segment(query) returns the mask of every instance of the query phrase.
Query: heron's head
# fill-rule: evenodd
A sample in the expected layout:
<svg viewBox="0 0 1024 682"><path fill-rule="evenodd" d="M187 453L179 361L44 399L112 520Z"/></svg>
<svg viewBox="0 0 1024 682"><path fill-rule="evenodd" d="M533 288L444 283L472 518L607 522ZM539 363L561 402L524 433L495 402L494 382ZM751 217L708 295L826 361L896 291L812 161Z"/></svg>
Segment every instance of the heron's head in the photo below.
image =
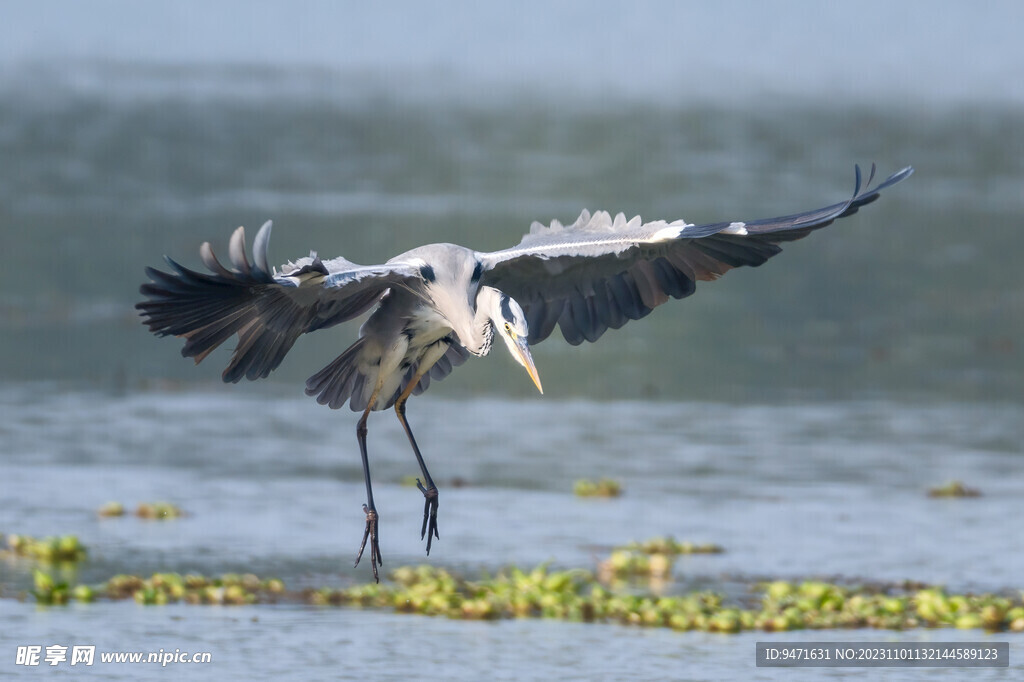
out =
<svg viewBox="0 0 1024 682"><path fill-rule="evenodd" d="M495 289L491 289L493 295L486 296L489 309L489 316L493 326L494 334L500 337L504 342L513 358L524 367L540 392L543 393L541 382L529 349L528 342L529 331L525 314L520 305L511 297Z"/></svg>

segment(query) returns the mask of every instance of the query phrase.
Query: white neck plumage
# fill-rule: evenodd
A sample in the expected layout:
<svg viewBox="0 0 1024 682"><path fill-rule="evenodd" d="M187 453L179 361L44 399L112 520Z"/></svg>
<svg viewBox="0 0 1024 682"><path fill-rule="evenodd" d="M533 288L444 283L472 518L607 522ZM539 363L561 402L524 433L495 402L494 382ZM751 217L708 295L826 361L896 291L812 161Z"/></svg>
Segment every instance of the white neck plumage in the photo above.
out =
<svg viewBox="0 0 1024 682"><path fill-rule="evenodd" d="M477 294L476 301L476 308L472 323L472 328L469 332L470 339L463 339L460 333L460 338L463 344L470 353L480 357L486 356L490 352L494 336L494 319L498 313L502 294L499 290L485 286L481 286Z"/></svg>

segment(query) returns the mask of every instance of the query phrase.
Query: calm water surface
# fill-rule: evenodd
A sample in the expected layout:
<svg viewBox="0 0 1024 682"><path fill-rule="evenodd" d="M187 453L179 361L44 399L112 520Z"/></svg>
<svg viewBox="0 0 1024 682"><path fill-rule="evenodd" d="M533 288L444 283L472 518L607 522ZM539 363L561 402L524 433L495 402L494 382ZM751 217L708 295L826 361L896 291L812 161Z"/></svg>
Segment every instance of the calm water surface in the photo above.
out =
<svg viewBox="0 0 1024 682"><path fill-rule="evenodd" d="M881 401L733 405L708 402L442 400L418 400L410 417L442 491L441 538L428 560L417 537L423 502L416 489L400 485L401 477L417 473L400 429L390 414L374 415L370 439L386 566L424 562L471 574L509 564L593 568L613 545L662 534L725 546L725 554L684 558L676 564L674 590L713 589L738 598L757 579L815 577L853 581L924 580L959 590L1002 590L1018 586L1024 553L1016 538L1020 458L1024 429L1017 406L1003 404L899 404ZM13 385L0 392L3 426L4 527L35 535L75 532L90 549L90 559L66 579L97 583L116 573L249 571L281 577L290 587L339 586L369 579L367 570L350 568L362 527L363 491L351 413L329 411L302 397L282 396L276 386L248 396L226 388L136 392L82 391L35 383ZM266 677L320 670L344 674L366 669L401 677L386 661L460 662L445 673L471 680L492 666L508 677L547 678L569 662L581 678L616 669L649 678L686 672L696 678L739 673L752 665L754 634L722 637L543 622L479 624L360 611L326 611L295 606L237 608L139 607L129 602L44 609L0 599L5 630L50 643L96 643L108 649L205 648L219 661ZM139 502L170 499L189 512L187 518L166 523L96 518L95 509L111 498L132 507ZM621 480L626 494L617 500L582 500L570 494L575 478L601 475ZM926 488L956 477L985 492L979 499L946 501L927 498ZM30 587L30 564L0 562L0 590L9 598ZM833 634L864 640L961 636L947 631L905 633L865 632ZM821 633L787 633L786 639L813 638ZM520 657L524 646L534 652L528 667Z"/></svg>

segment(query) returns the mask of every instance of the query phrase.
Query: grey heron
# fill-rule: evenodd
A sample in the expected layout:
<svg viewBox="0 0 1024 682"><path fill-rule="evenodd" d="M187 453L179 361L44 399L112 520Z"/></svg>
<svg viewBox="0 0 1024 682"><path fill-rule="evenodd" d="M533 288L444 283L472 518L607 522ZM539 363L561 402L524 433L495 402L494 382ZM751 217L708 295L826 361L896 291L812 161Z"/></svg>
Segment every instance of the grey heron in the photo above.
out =
<svg viewBox="0 0 1024 682"><path fill-rule="evenodd" d="M256 235L250 262L242 226L229 239L230 269L221 264L207 241L200 246L200 258L211 274L191 270L166 257L170 272L146 268L150 281L140 287L145 300L136 304L151 332L185 338L182 355L199 361L235 334L238 342L222 375L224 382L261 379L277 368L300 335L344 323L373 309L352 345L306 382L306 393L332 408L348 407L361 414L356 429L366 489L364 533L355 563L359 563L369 539L374 578L380 580L379 518L372 491L366 440L369 412L394 407L424 478L416 482L425 499L421 534L429 554L437 529L438 494L406 417L406 401L447 376L470 356L487 356L497 336L542 392L541 383L529 347L546 339L558 325L567 343L595 342L604 332L648 315L657 305L694 294L696 281L715 279L734 267L757 266L782 250L778 244L798 239L876 200L880 191L908 177L914 169L906 167L872 188L875 167L862 190L859 166L852 198L819 209L776 218L695 225L682 220L649 222L584 210L572 225L535 223L517 246L487 253L448 243L420 246L378 265L360 266L341 257L323 261L315 252L271 270L266 256L272 223L266 222Z"/></svg>

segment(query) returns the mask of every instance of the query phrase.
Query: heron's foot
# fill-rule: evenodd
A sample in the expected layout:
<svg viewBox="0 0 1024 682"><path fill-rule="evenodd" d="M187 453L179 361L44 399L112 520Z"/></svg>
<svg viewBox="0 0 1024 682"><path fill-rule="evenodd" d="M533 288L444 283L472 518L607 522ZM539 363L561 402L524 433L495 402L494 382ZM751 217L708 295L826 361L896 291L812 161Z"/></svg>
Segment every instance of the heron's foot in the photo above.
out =
<svg viewBox="0 0 1024 682"><path fill-rule="evenodd" d="M379 546L378 529L378 524L379 518L376 510L370 508L364 504L363 509L366 516L366 524L362 541L354 566L358 566L368 539L370 540L371 558L371 564L373 573L375 580L379 583L378 565L382 565L382 560Z"/></svg>
<svg viewBox="0 0 1024 682"><path fill-rule="evenodd" d="M439 535L437 527L438 496L438 491L436 487L432 485L428 488L425 488L418 478L416 482L418 488L423 494L425 498L424 515L421 530L421 541L425 536L427 541L426 552L429 556L433 538L439 539Z"/></svg>

